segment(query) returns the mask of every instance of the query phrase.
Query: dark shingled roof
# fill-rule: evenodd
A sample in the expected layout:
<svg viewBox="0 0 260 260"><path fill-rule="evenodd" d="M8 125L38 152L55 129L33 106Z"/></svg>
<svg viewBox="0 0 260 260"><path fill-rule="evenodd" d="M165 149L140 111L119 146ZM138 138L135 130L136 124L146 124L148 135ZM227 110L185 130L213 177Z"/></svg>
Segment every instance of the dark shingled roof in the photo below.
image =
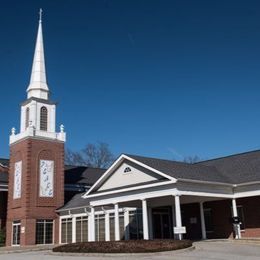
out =
<svg viewBox="0 0 260 260"><path fill-rule="evenodd" d="M69 201L63 206L59 209L58 208L58 212L60 210L66 210L78 208L83 207L85 207L89 205L89 201L87 199L83 199L82 197L86 192L77 194Z"/></svg>
<svg viewBox="0 0 260 260"><path fill-rule="evenodd" d="M80 166L65 166L65 184L83 184L88 186L92 186L103 174L106 170L105 169L95 168Z"/></svg>
<svg viewBox="0 0 260 260"><path fill-rule="evenodd" d="M210 160L201 162L196 164L197 165L210 167L214 167L220 171L223 175L228 177L231 183L236 184L246 183L249 182L260 181L260 150L256 150L258 151L254 151L233 155L224 157Z"/></svg>
<svg viewBox="0 0 260 260"><path fill-rule="evenodd" d="M0 172L0 183L4 184L8 184L8 173L6 172Z"/></svg>
<svg viewBox="0 0 260 260"><path fill-rule="evenodd" d="M133 155L127 155L127 156L151 167L174 178L179 179L184 179L204 181L212 182L231 183L230 179L222 174L216 167L212 166L208 166L196 164L191 164L182 162L178 162L169 160L160 159L145 157Z"/></svg>

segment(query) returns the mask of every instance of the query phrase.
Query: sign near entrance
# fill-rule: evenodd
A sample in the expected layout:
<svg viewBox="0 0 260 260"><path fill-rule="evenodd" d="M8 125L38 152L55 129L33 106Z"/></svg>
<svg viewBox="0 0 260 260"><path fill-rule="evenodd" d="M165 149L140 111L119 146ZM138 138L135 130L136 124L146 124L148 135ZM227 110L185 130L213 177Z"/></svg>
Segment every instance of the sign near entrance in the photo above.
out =
<svg viewBox="0 0 260 260"><path fill-rule="evenodd" d="M174 230L174 234L186 234L186 227L175 227Z"/></svg>

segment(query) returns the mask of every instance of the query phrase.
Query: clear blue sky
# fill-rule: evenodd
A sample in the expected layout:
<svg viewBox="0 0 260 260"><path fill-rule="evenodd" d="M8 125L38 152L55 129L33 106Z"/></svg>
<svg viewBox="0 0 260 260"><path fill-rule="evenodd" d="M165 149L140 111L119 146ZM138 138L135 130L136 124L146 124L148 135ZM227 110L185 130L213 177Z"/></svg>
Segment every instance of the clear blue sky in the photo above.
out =
<svg viewBox="0 0 260 260"><path fill-rule="evenodd" d="M74 150L80 150L86 143L100 141L107 142L116 156L122 152L180 160L187 155L197 155L205 159L260 148L260 1L218 0L220 1L196 0L78 0L10 1L4 0L0 6L0 82L1 90L0 157L7 157L9 152L8 140L11 127L19 128L20 112L19 104L26 99L26 90L29 80L35 42L38 18L38 8L43 7L43 25L48 82L53 94L52 99L59 101L57 120L57 124L64 123L68 136L67 146Z"/></svg>

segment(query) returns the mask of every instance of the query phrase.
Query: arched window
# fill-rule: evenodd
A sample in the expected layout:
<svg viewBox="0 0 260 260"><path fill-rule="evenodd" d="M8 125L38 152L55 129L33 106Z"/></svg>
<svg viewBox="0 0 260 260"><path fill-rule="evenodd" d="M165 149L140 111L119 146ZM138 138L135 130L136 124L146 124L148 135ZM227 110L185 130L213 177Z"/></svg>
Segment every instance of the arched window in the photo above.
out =
<svg viewBox="0 0 260 260"><path fill-rule="evenodd" d="M25 124L26 130L29 126L30 116L30 110L28 106L26 109L26 115Z"/></svg>
<svg viewBox="0 0 260 260"><path fill-rule="evenodd" d="M40 130L45 131L47 131L48 127L47 128L48 124L48 113L47 108L43 106L42 108L41 106L40 117Z"/></svg>

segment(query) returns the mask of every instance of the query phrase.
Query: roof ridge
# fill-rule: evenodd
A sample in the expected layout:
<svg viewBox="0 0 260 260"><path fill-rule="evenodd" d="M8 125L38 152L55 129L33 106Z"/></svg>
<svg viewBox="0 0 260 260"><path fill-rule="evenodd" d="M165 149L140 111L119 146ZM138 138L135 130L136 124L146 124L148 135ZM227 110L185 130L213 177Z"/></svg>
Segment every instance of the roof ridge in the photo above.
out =
<svg viewBox="0 0 260 260"><path fill-rule="evenodd" d="M209 159L194 163L195 164L202 164L206 162L214 161L223 159L237 156L248 154L253 153L260 152L260 149L256 149L258 150L253 150L244 152L236 153L237 154L232 154L228 155L215 158Z"/></svg>
<svg viewBox="0 0 260 260"><path fill-rule="evenodd" d="M194 165L194 163L190 163L179 161L167 159L158 158L154 157L143 156L130 154L123 154L129 157L138 157L142 158L151 159L163 161L175 163L186 165Z"/></svg>

